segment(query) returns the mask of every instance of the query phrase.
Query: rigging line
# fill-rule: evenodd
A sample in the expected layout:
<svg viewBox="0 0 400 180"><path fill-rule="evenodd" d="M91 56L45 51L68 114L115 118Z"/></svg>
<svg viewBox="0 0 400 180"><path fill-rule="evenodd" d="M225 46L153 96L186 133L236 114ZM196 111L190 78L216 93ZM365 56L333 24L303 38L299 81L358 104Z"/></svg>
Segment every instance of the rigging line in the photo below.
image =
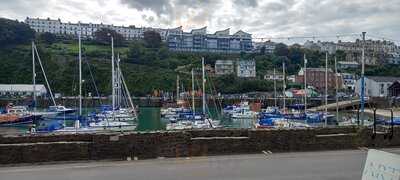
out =
<svg viewBox="0 0 400 180"><path fill-rule="evenodd" d="M134 104L133 106L132 98L129 91L128 87L127 87L125 79L122 72L121 73L121 69L119 69L120 75L120 77L124 86L126 93L127 93L129 102L132 109L135 117L137 118L138 117L136 111Z"/></svg>
<svg viewBox="0 0 400 180"><path fill-rule="evenodd" d="M91 78L93 84L98 98L99 97L100 97L99 90L98 92L98 88L97 86L92 72L91 67L87 60L86 61L86 56L85 56L84 60L85 58L84 62L87 64ZM101 98L100 98L99 99L100 104L102 104L102 102Z"/></svg>
<svg viewBox="0 0 400 180"><path fill-rule="evenodd" d="M75 66L73 74L73 86L72 84L73 88L72 86L73 89L72 94L75 94L77 90L77 87L79 83L77 83L77 81L79 82L79 78L76 77L79 75L77 75L79 71L79 62L78 57L75 62L76 63ZM74 98L75 100L75 107L79 106L78 105L78 98Z"/></svg>
<svg viewBox="0 0 400 180"><path fill-rule="evenodd" d="M195 84L198 88L199 86L199 90L201 86L198 78L195 78ZM201 89L201 91L202 91L202 90ZM198 95L198 92L197 93ZM201 99L200 98L200 100L201 100Z"/></svg>
<svg viewBox="0 0 400 180"><path fill-rule="evenodd" d="M124 107L129 107L128 103L127 102L127 97L126 93L122 88L121 90L121 100L122 100L121 104L121 108Z"/></svg>
<svg viewBox="0 0 400 180"><path fill-rule="evenodd" d="M221 119L221 116L219 115L222 115L218 112L222 111L222 105L221 105L219 100L218 102L219 102L217 106L217 102L217 101L214 95L217 94L214 82L212 80L211 75L210 77L209 75L208 80L210 83L210 90L213 97L214 97L213 100L214 105L217 111L217 115L218 119Z"/></svg>
<svg viewBox="0 0 400 180"><path fill-rule="evenodd" d="M217 92L215 84L212 78L210 77L209 76L210 83L212 87L213 89L214 87L214 91L216 95L217 93ZM219 102L218 100L220 110L222 111L222 103L220 99Z"/></svg>
<svg viewBox="0 0 400 180"><path fill-rule="evenodd" d="M213 100L214 106L217 111L217 117L218 119L222 118L219 116L220 114L219 112L218 114L219 108L216 101L215 102L213 90L211 83L211 82L210 78L211 79L210 77L206 78L210 81L210 86L209 89L210 87L211 96Z"/></svg>
<svg viewBox="0 0 400 180"><path fill-rule="evenodd" d="M49 91L51 98L51 99L53 103L55 107L56 105L56 104L52 91L50 86L45 72L42 64L41 59L37 50L36 45L33 45L34 47L35 52L38 58L39 64L43 73L44 78L46 83L49 90Z"/></svg>

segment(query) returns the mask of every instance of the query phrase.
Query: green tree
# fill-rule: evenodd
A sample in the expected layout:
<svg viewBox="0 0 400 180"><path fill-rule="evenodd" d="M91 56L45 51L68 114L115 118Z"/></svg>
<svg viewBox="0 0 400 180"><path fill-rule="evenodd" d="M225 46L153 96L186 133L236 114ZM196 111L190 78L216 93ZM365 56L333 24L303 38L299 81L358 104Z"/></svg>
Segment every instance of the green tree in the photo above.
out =
<svg viewBox="0 0 400 180"><path fill-rule="evenodd" d="M128 45L127 57L129 62L139 64L143 64L143 57L145 53L146 50L143 45L140 41L135 41L132 43L130 43L129 47Z"/></svg>
<svg viewBox="0 0 400 180"><path fill-rule="evenodd" d="M39 34L39 38L38 36L39 41L47 44L54 44L52 43L56 42L56 36L54 34L47 32Z"/></svg>
<svg viewBox="0 0 400 180"><path fill-rule="evenodd" d="M282 43L278 43L278 45L277 43L274 50L274 54L278 56L288 56L289 52L288 46L287 45Z"/></svg>
<svg viewBox="0 0 400 180"><path fill-rule="evenodd" d="M0 46L13 45L26 43L30 41L34 38L35 32L27 24L13 20L6 19L4 18L0 18Z"/></svg>
<svg viewBox="0 0 400 180"><path fill-rule="evenodd" d="M106 28L101 28L101 29L96 31L94 34L94 39L97 43L106 44L106 45L111 44L111 37L113 37L115 47L116 46L120 46L124 44L125 40L123 36L119 33L114 30Z"/></svg>
<svg viewBox="0 0 400 180"><path fill-rule="evenodd" d="M161 45L161 37L159 33L155 31L145 31L144 34L144 39L146 47L151 48L159 48Z"/></svg>

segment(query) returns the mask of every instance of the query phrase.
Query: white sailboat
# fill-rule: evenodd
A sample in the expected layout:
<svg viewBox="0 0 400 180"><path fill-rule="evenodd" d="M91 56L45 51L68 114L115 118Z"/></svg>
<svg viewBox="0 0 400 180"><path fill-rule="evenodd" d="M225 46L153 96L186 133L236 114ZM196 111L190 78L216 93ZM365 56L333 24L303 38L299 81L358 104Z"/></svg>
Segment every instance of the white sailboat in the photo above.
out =
<svg viewBox="0 0 400 180"><path fill-rule="evenodd" d="M115 63L114 56L114 44L113 37L111 37L112 55L111 61L112 75L112 105L111 109L104 110L97 114L90 120L89 127L108 129L122 128L134 130L137 126L136 122L138 118L136 109L132 101L131 96L126 84L124 77L122 73L119 65L120 61L119 54ZM127 106L124 108L124 101ZM116 67L114 66L116 62ZM123 98L125 95L125 99Z"/></svg>
<svg viewBox="0 0 400 180"><path fill-rule="evenodd" d="M219 123L220 122L209 117L207 111L206 113L206 109L205 82L206 84L205 75L204 58L202 58L202 116L197 116L200 118L196 118L195 112L194 97L194 73L192 69L192 105L193 107L192 112L194 117L194 121L192 120L181 120L176 122L170 123L167 124L166 129L168 130L172 130L193 129L204 129L215 128L220 127Z"/></svg>
<svg viewBox="0 0 400 180"><path fill-rule="evenodd" d="M137 126L135 122L119 121L123 114L132 114L136 118L136 111L133 112L128 109L122 108L117 110L115 107L115 98L114 75L115 71L114 66L114 57L113 44L113 40L111 37L112 47L112 59L113 77L112 75L113 81L113 109L109 112L102 118L97 118L97 120L89 123L88 126L81 126L80 119L87 118L82 115L82 69L81 62L82 64L81 51L81 37L82 36L78 35L79 47L79 117L75 120L74 127L64 127L61 129L54 131L60 133L84 133L100 131L105 130L134 130ZM130 101L129 101L133 109L133 104L130 97L129 91L125 92L128 96ZM121 74L121 83L122 81L126 90L127 88L125 82ZM93 117L87 117L90 122ZM117 72L121 73L118 68Z"/></svg>
<svg viewBox="0 0 400 180"><path fill-rule="evenodd" d="M206 89L205 68L205 64L204 57L202 57L202 107L203 119L201 120L196 120L194 123L194 127L192 128L216 128L220 126L219 123L219 121L215 120L208 116L208 114L206 111L206 102L207 104L206 97Z"/></svg>
<svg viewBox="0 0 400 180"><path fill-rule="evenodd" d="M41 115L44 117L53 117L60 114L67 114L75 112L75 109L67 108L66 107L61 105L57 105L51 88L49 83L40 57L35 44L32 40L32 72L33 92L33 99L34 103L33 112L32 114L37 115ZM37 101L36 92L36 71L35 66L36 68L36 63L35 56L36 56L38 57L37 61L38 61L45 80L50 96L53 106L49 106L49 108L47 112L38 112L36 108L36 99Z"/></svg>

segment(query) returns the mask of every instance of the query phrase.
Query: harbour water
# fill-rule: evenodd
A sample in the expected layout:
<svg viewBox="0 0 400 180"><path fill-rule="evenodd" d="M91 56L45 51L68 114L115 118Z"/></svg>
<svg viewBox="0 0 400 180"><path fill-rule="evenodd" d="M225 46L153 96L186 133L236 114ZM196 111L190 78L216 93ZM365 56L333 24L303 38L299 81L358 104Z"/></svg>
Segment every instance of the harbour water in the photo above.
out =
<svg viewBox="0 0 400 180"><path fill-rule="evenodd" d="M137 131L148 131L161 130L165 130L167 122L160 118L160 107L140 107L139 110L139 117ZM225 128L252 128L254 123L257 119L232 119L225 117L215 108L210 108L210 113L213 119L217 119L221 121L221 125ZM20 125L22 126L4 127L0 127L0 134L17 134L26 133L29 129L31 125ZM349 118L356 118L358 113L350 112L340 112L339 115L338 122L342 121ZM87 108L82 112L87 113L93 111L93 108ZM364 119L372 120L373 116L366 114ZM73 126L73 121L68 121L64 123L68 126ZM39 126L41 122L37 122L36 125ZM332 112L333 114L336 112Z"/></svg>

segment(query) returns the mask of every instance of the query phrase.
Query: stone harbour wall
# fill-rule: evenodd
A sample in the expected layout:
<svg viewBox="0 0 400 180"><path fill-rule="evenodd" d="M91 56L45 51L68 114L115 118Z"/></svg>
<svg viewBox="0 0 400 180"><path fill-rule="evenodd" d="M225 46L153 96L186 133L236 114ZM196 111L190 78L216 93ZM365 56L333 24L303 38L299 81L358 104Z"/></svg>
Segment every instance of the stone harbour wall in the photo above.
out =
<svg viewBox="0 0 400 180"><path fill-rule="evenodd" d="M100 160L107 159L113 160L140 159L146 159L164 157L180 157L255 153L261 153L262 151L281 152L308 151L355 149L361 147L391 147L400 146L400 127L394 129L393 136L387 131L382 130L374 135L373 130L365 128L347 127L345 128L323 128L288 130L283 129L265 130L238 129L226 130L202 130L180 131L140 132L109 133L97 134L57 134L14 136L0 136L0 164L36 163L54 161Z"/></svg>

